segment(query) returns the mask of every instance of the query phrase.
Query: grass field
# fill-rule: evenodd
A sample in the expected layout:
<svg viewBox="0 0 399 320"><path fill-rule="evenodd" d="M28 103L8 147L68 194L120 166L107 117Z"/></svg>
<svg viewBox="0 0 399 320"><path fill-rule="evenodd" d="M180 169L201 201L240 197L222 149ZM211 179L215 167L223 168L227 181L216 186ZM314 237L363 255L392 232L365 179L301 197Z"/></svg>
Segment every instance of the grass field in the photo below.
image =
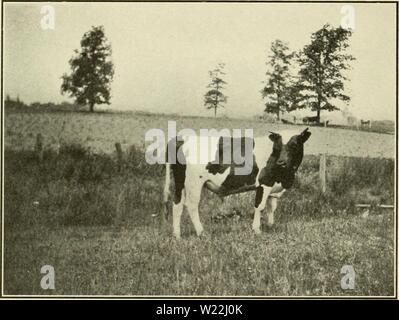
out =
<svg viewBox="0 0 399 320"><path fill-rule="evenodd" d="M172 238L171 222L150 215L163 211L161 198L164 170L162 166L149 166L141 161L143 155L140 150L132 149L123 168L118 172L113 154L91 154L82 146L64 144L58 155L50 150L45 152L43 161L39 162L33 152L5 148L5 217L5 255L4 293L11 295L21 294L144 295L394 295L394 210L373 208L367 217L355 207L355 203L394 203L394 160L328 156L328 189L326 194L320 194L318 183L318 156L306 156L293 189L286 193L277 208L275 225L269 229L262 225L263 233L256 237L251 231L254 193L230 196L223 202L213 194L204 191L200 209L200 216L205 228L205 237L197 238L187 215L183 215L182 240L177 241ZM40 267L50 264L55 267L55 290L42 290L40 286ZM343 290L340 285L341 277L340 271L343 265L352 265L356 273L355 290ZM104 127L104 135L110 135L111 127ZM11 131L8 118L5 126ZM122 132L130 128L117 128ZM22 133L21 128L12 128Z"/></svg>
<svg viewBox="0 0 399 320"><path fill-rule="evenodd" d="M201 128L232 129L253 129L255 136L265 135L270 130L292 129L303 130L305 126L297 126L266 123L260 120L246 119L213 118L197 117L183 117L175 115L162 115L139 113L104 113L92 114L85 112L32 112L18 113L6 111L5 132L5 146L15 150L21 150L32 149L38 132L43 135L46 147L54 149L58 144L79 144L90 148L94 152L113 153L117 141L125 147L135 145L140 147L144 145L145 132L153 128L159 128L166 132L168 121L176 121L178 130L185 128L191 128L197 131ZM306 154L317 154L324 153L341 156L374 157L395 158L395 140L393 135L333 128L311 127L312 136L306 144Z"/></svg>

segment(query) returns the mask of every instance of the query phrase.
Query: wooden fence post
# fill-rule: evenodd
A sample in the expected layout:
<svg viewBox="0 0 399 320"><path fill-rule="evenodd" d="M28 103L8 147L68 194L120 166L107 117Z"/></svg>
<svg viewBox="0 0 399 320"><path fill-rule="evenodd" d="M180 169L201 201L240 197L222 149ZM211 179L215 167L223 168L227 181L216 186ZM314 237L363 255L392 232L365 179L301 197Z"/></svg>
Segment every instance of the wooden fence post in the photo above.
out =
<svg viewBox="0 0 399 320"><path fill-rule="evenodd" d="M115 142L115 146L117 155L118 167L118 171L121 171L123 162L123 154L122 150L121 145L118 141L116 144Z"/></svg>
<svg viewBox="0 0 399 320"><path fill-rule="evenodd" d="M38 133L36 137L35 150L35 151L40 162L43 160L43 135L42 137L41 133Z"/></svg>
<svg viewBox="0 0 399 320"><path fill-rule="evenodd" d="M322 193L325 193L326 191L326 154L324 153L320 155L319 173L321 189Z"/></svg>

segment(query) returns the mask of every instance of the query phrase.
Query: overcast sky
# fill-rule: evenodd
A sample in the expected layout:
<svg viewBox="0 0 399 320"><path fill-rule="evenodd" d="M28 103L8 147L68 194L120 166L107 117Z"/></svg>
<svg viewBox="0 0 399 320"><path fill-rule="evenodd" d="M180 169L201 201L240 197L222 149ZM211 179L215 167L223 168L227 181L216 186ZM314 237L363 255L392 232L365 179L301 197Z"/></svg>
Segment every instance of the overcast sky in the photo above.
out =
<svg viewBox="0 0 399 320"><path fill-rule="evenodd" d="M71 101L60 93L61 75L69 70L68 61L79 45L82 35L93 26L103 25L107 36L112 45L115 70L114 81L112 85L112 108L126 110L141 110L198 115L213 114L203 108L203 95L209 80L208 71L219 62L226 63L226 80L228 84L225 93L229 98L226 108L232 116L243 116L261 114L264 109L260 93L266 70L265 62L269 52L271 42L278 39L288 42L291 50L298 50L310 42L310 34L328 23L339 27L342 17L341 10L342 4L238 3L67 3L52 4L55 10L55 30L43 30L40 25L42 4L4 3L4 92L14 97L18 94L24 102L52 102ZM350 52L358 59L352 63L353 69L347 75L351 80L346 87L346 93L351 96L350 110L359 118L394 119L395 111L395 56L395 4L352 4L355 9L355 30L350 42Z"/></svg>

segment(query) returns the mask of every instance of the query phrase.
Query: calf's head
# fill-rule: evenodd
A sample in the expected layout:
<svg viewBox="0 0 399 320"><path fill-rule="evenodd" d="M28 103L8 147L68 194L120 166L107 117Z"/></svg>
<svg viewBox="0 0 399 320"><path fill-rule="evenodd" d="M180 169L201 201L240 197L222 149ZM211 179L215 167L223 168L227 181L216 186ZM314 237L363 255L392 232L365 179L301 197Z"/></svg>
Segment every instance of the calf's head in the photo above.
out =
<svg viewBox="0 0 399 320"><path fill-rule="evenodd" d="M295 172L298 168L302 161L303 156L304 144L307 141L311 134L307 128L299 134L282 134L271 132L269 136L270 140L273 141L273 155L276 160L275 165L282 170L287 171Z"/></svg>

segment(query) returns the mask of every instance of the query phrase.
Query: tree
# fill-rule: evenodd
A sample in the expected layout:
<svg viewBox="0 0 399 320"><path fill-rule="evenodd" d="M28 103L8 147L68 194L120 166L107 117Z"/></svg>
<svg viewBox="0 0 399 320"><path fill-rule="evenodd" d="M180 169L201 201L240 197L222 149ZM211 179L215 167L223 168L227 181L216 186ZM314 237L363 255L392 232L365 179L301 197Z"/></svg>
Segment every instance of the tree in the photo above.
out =
<svg viewBox="0 0 399 320"><path fill-rule="evenodd" d="M204 104L208 110L210 109L214 109L214 116L216 117L218 107L222 107L225 108L223 104L227 102L227 98L221 91L227 83L221 78L225 74L223 70L225 65L224 63L219 63L215 69L209 72L210 77L212 82L206 87L211 89L205 93L204 100Z"/></svg>
<svg viewBox="0 0 399 320"><path fill-rule="evenodd" d="M270 60L269 64L271 69L266 72L267 79L265 87L261 90L262 98L266 99L265 106L265 112L270 113L275 113L279 121L281 112L289 111L290 101L290 90L292 79L289 70L293 53L288 53L288 45L280 40L277 40L272 43L271 47L272 55L269 56Z"/></svg>
<svg viewBox="0 0 399 320"><path fill-rule="evenodd" d="M322 110L332 111L340 109L336 105L337 100L341 100L347 103L350 101L350 97L344 94L344 81L348 80L341 72L350 68L349 62L356 59L352 56L345 53L345 49L349 46L348 41L352 33L348 30L341 27L333 28L327 24L311 35L311 44L305 46L302 52L299 53L298 61L300 66L296 88L296 108L308 107L317 112L317 122L320 122L320 114Z"/></svg>
<svg viewBox="0 0 399 320"><path fill-rule="evenodd" d="M78 105L89 105L90 111L94 112L94 105L99 104L110 104L110 84L112 80L114 72L113 62L110 60L112 49L105 36L103 26L98 26L85 33L81 41L81 51L75 50L75 54L69 61L72 71L70 75L64 74L62 77L61 94L67 93L75 98Z"/></svg>

